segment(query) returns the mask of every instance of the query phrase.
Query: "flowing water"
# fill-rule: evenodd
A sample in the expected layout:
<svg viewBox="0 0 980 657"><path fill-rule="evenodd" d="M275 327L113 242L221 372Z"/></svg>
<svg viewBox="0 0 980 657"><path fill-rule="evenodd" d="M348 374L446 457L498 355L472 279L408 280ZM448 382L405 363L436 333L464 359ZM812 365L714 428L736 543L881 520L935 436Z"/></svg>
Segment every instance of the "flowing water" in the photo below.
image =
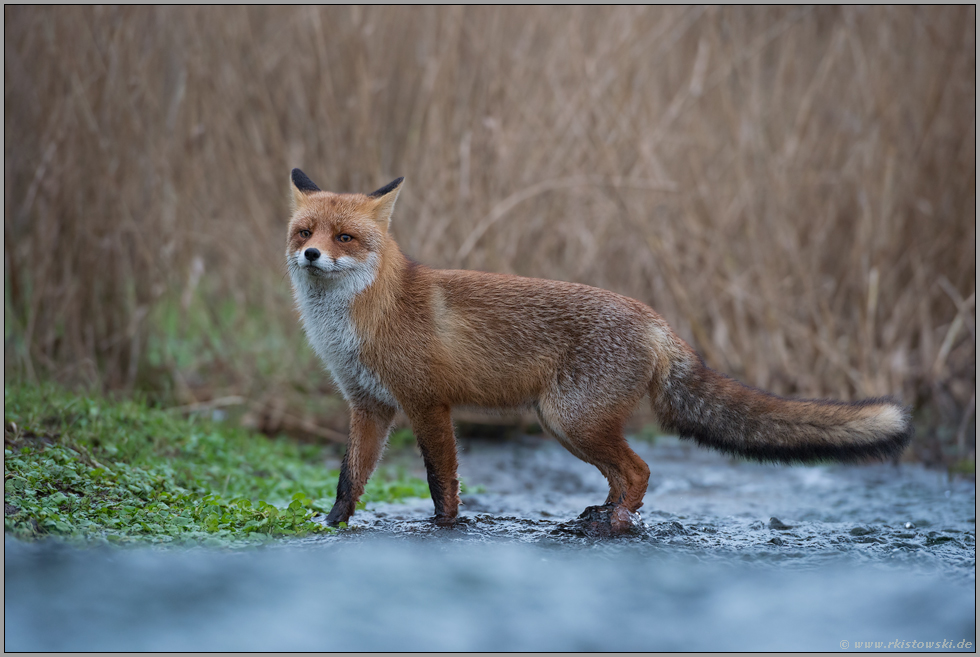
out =
<svg viewBox="0 0 980 657"><path fill-rule="evenodd" d="M644 526L630 536L602 540L586 536L574 519L587 506L602 503L607 490L602 475L547 439L527 437L504 442L462 441L460 474L474 492L463 494L463 520L452 530L431 525L431 500L375 505L355 514L348 531L251 550L167 549L76 549L54 543L27 544L8 539L5 544L5 646L7 650L521 650L975 650L975 482L911 465L783 467L740 462L670 439L633 445L652 468L651 486L641 510Z"/></svg>

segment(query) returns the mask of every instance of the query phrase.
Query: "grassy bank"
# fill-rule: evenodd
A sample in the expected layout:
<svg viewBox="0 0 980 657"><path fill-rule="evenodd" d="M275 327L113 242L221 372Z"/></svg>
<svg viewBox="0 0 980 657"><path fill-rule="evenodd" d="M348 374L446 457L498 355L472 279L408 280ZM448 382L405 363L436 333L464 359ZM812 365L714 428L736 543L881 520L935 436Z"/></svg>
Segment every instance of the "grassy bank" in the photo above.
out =
<svg viewBox="0 0 980 657"><path fill-rule="evenodd" d="M280 438L274 439L236 427L196 417L186 418L136 400L113 401L100 397L82 396L51 386L4 385L4 430L5 532L25 539L52 535L80 541L204 543L217 546L262 542L279 537L307 535L330 530L310 520L317 514L331 508L339 472L324 467L325 448ZM426 482L383 467L369 482L363 503L429 495Z"/></svg>

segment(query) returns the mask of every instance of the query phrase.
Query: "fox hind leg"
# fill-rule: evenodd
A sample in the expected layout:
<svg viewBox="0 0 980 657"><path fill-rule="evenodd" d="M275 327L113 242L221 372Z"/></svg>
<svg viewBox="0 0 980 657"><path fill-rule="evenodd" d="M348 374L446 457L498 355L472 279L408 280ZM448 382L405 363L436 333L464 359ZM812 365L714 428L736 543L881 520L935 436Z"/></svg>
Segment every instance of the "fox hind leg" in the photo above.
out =
<svg viewBox="0 0 980 657"><path fill-rule="evenodd" d="M623 423L626 415L589 413L575 414L563 412L562 406L543 400L536 408L540 423L561 442L563 446L580 459L596 466L609 482L609 493L603 506L620 507L633 514L642 506L650 475L649 467L629 446L623 434Z"/></svg>
<svg viewBox="0 0 980 657"><path fill-rule="evenodd" d="M455 522L460 504L457 453L450 408L443 405L430 408L406 409L406 414L411 422L423 459L427 474L427 478L435 510L435 520L437 524L450 526Z"/></svg>

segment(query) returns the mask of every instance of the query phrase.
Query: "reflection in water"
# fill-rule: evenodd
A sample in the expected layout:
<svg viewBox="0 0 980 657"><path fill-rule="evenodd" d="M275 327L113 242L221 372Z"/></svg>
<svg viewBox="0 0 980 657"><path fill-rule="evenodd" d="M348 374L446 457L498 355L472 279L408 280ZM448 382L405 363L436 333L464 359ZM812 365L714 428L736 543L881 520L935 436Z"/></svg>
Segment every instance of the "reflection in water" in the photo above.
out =
<svg viewBox="0 0 980 657"><path fill-rule="evenodd" d="M466 482L493 491L464 495L466 520L453 530L435 529L428 521L431 501L379 506L354 515L354 529L336 535L244 551L68 548L55 543L27 544L8 539L5 545L5 649L10 650L813 650L861 649L856 642L935 642L975 641L975 484L910 466L788 468L740 463L673 443L636 447L653 468L652 486L642 512L647 527L633 538L596 540L581 536L571 521L583 507L602 501L603 479L549 441L526 439L501 446L466 443L460 470Z"/></svg>

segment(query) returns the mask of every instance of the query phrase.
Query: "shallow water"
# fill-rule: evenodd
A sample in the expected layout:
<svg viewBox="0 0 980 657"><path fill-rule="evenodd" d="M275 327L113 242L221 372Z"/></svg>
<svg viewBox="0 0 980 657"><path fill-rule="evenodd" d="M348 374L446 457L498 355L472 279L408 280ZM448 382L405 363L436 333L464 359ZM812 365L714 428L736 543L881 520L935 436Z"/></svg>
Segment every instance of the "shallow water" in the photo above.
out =
<svg viewBox="0 0 980 657"><path fill-rule="evenodd" d="M431 525L431 500L375 505L354 515L349 531L244 551L73 548L5 541L5 645L7 650L750 650L975 649L975 484L908 465L785 467L736 462L673 440L633 445L654 471L642 515L645 526L633 535L612 540L585 537L573 520L586 506L601 503L607 491L602 476L548 439L525 438L504 443L462 442L460 473L467 485L487 491L463 495L463 521L451 531Z"/></svg>

